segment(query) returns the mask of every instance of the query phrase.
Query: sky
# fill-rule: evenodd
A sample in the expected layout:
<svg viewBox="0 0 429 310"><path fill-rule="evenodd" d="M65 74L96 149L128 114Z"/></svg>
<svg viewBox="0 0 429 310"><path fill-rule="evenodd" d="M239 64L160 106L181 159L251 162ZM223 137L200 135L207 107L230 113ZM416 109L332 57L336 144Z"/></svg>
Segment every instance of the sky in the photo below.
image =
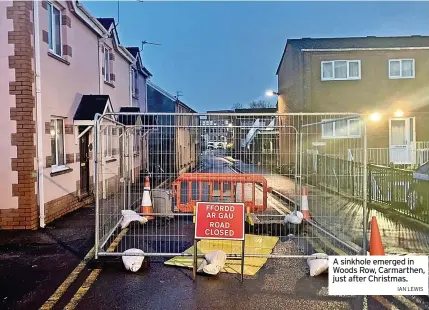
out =
<svg viewBox="0 0 429 310"><path fill-rule="evenodd" d="M163 2L133 2L121 1L119 5L119 19L118 30L121 44L125 46L141 46L141 41L155 42L162 45L145 45L142 55L143 62L153 75L151 81L173 95L179 90L183 96L179 98L198 112L204 112L208 110L229 109L236 103L245 105L254 100L267 100L275 103L276 99L264 96L267 89L277 90L277 79L276 72L287 38L318 37L382 36L415 35L429 35L429 2L318 2L224 2ZM95 17L118 17L118 5L116 1L84 1L84 4Z"/></svg>

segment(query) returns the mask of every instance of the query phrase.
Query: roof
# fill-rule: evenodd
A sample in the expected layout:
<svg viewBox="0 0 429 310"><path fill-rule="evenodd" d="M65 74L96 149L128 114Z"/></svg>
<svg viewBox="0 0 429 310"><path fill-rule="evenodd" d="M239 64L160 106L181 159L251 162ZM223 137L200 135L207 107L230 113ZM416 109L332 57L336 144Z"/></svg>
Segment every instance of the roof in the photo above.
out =
<svg viewBox="0 0 429 310"><path fill-rule="evenodd" d="M380 49L403 48L416 48L429 47L429 36L413 35L412 36L380 37L373 36L361 37L328 38L312 38L288 39L283 52L276 74L278 74L281 65L288 45L289 45L301 50L320 50L343 49Z"/></svg>
<svg viewBox="0 0 429 310"><path fill-rule="evenodd" d="M134 58L139 59L140 59L141 62L140 49L139 47L126 47L126 48ZM149 70L141 63L141 67L142 73L148 77L149 77L153 76Z"/></svg>
<svg viewBox="0 0 429 310"><path fill-rule="evenodd" d="M181 101L175 96L174 96L163 89L149 80L147 82L147 86L158 92L164 96L172 101L181 105L189 111L185 113L197 113L197 112L187 105Z"/></svg>
<svg viewBox="0 0 429 310"><path fill-rule="evenodd" d="M109 30L112 24L114 25L114 18L97 18L97 19L103 26L106 30Z"/></svg>
<svg viewBox="0 0 429 310"><path fill-rule="evenodd" d="M234 113L234 110L210 110L212 111L208 111L205 113Z"/></svg>
<svg viewBox="0 0 429 310"><path fill-rule="evenodd" d="M150 125L156 125L156 116L154 115L146 115L142 114L136 115L131 114L129 115L119 115L118 119L118 123L119 122L127 126L134 125L136 124L138 119L142 120L141 121L141 124L145 126ZM140 108L138 107L121 107L119 112L126 113L140 113Z"/></svg>
<svg viewBox="0 0 429 310"><path fill-rule="evenodd" d="M126 47L128 51L132 54L133 57L137 58L137 54L138 56L140 53L140 48L138 47Z"/></svg>
<svg viewBox="0 0 429 310"><path fill-rule="evenodd" d="M235 109L235 113L275 113L277 112L277 108L246 108L242 109Z"/></svg>
<svg viewBox="0 0 429 310"><path fill-rule="evenodd" d="M74 121L83 120L93 121L96 113L103 114L108 104L111 108L109 95L83 95L73 118Z"/></svg>
<svg viewBox="0 0 429 310"><path fill-rule="evenodd" d="M185 113L197 113L196 111L189 106L182 102L183 101L178 100L178 103L185 107L185 108L189 111Z"/></svg>
<svg viewBox="0 0 429 310"><path fill-rule="evenodd" d="M138 115L119 115L118 118L118 122L119 122L125 125L135 125L137 121L138 117ZM119 112L126 113L138 113L140 112L140 108L138 107L121 107Z"/></svg>

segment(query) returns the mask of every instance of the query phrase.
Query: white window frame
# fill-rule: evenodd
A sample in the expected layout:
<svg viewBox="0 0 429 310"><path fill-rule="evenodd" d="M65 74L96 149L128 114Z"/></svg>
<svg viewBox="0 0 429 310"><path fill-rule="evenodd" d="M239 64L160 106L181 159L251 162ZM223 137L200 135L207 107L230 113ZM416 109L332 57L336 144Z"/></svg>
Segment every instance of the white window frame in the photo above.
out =
<svg viewBox="0 0 429 310"><path fill-rule="evenodd" d="M415 78L415 59L407 58L405 59L389 59L388 66L388 71L389 79L411 79ZM403 76L402 66L402 62L404 61L412 61L412 65L413 75L411 76ZM400 66L400 75L398 76L392 76L391 73L391 62L398 62L399 60Z"/></svg>
<svg viewBox="0 0 429 310"><path fill-rule="evenodd" d="M104 155L105 159L112 159L113 157L113 137L112 130L113 130L112 126L108 126L105 128L104 135Z"/></svg>
<svg viewBox="0 0 429 310"><path fill-rule="evenodd" d="M354 118L352 119L347 119L347 135L341 135L343 136L336 135L336 130L335 126L338 121L343 121L340 119L323 119L322 122L322 139L343 139L356 138L360 138L361 136L361 128L360 119L358 118ZM352 135L350 132L351 122L355 122L355 121L359 122L359 127L358 125L359 130L359 134L357 135ZM325 127L326 123L332 123L333 128L332 129L332 136L326 135L326 131Z"/></svg>
<svg viewBox="0 0 429 310"><path fill-rule="evenodd" d="M66 165L66 151L65 144L66 146L65 139L66 135L65 134L65 118L55 117L51 117L51 122L55 121L54 129L55 141L55 165L51 165L51 168L52 172L56 172L68 169ZM57 123L59 120L62 121L63 133L63 148L64 152L63 156L64 156L63 160L64 164L60 165L58 165L59 160L58 141L57 137L58 133L56 129L57 127ZM51 137L52 135L52 130L51 132ZM52 155L52 151L51 149L51 153Z"/></svg>
<svg viewBox="0 0 429 310"><path fill-rule="evenodd" d="M111 72L110 63L110 48L106 47L108 46L103 46L104 50L104 81L109 83L111 82L110 77ZM107 56L107 61L106 59Z"/></svg>
<svg viewBox="0 0 429 310"><path fill-rule="evenodd" d="M321 80L324 81L328 81L347 80L360 80L361 78L361 61L359 60L332 60L330 61L321 61ZM335 66L335 62L343 62L345 61L347 64L347 77L345 78L335 78ZM359 75L358 77L349 77L349 66L350 62L358 62L359 66L359 71L358 69ZM331 63L333 68L333 73L334 77L330 78L323 77L323 65L327 63Z"/></svg>
<svg viewBox="0 0 429 310"><path fill-rule="evenodd" d="M137 69L133 68L131 68L131 73L132 91L132 95L133 97L137 97L137 93L136 91L138 87L137 81L138 81Z"/></svg>
<svg viewBox="0 0 429 310"><path fill-rule="evenodd" d="M53 2L49 2L47 3L48 7L48 14L50 15L51 21L51 28L48 27L48 38L50 37L50 40L48 39L49 43L48 42L49 50L50 52L58 56L62 57L63 55L63 46L62 41L63 43L62 30L62 12L60 8L52 3ZM60 36L60 54L59 54L55 52L56 38L56 32L54 14L54 9L58 10L59 11L60 21L60 30L59 28ZM48 17L48 25L49 23L49 15ZM52 33L50 33L50 29L52 29Z"/></svg>

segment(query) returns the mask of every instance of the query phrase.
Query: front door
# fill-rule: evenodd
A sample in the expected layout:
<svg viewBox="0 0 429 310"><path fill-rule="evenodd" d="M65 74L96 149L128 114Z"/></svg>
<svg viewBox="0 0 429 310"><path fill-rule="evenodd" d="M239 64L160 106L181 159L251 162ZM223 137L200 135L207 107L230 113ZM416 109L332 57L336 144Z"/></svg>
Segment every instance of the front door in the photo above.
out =
<svg viewBox="0 0 429 310"><path fill-rule="evenodd" d="M390 119L389 130L389 154L390 162L396 164L412 164L414 161L413 157L412 146L415 140L415 125L414 118L396 118Z"/></svg>
<svg viewBox="0 0 429 310"><path fill-rule="evenodd" d="M88 131L80 137L79 145L80 155L80 194L81 196L89 194L89 133Z"/></svg>

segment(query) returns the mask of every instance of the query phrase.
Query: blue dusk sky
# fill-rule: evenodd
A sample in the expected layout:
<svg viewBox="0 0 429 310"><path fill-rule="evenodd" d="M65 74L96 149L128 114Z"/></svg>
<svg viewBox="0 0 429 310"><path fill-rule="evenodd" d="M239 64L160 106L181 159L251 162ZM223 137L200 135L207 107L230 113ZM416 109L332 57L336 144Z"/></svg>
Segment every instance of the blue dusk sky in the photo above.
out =
<svg viewBox="0 0 429 310"><path fill-rule="evenodd" d="M144 64L153 74L152 82L174 95L178 90L182 92L181 100L199 112L231 108L233 104L238 102L245 105L253 100L267 99L275 103L275 98L265 98L265 90L277 88L276 70L286 42L287 38L319 37L429 35L429 2L263 2L131 2L121 1L119 9L120 16L118 28L121 44L125 46L140 46L143 40L161 44L161 46L145 45L142 55ZM118 12L118 2L84 1L84 4L95 17L113 17L117 20Z"/></svg>

